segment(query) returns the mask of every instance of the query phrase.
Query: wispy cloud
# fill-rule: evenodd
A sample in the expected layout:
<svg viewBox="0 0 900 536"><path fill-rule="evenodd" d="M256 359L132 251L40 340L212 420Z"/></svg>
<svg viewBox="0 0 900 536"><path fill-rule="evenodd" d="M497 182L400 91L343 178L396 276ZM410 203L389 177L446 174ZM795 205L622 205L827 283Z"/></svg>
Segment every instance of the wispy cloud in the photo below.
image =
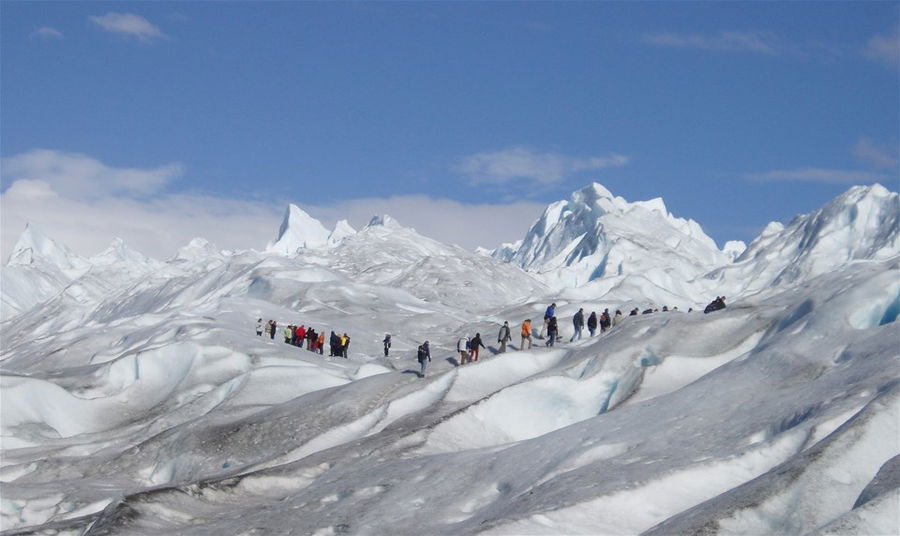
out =
<svg viewBox="0 0 900 536"><path fill-rule="evenodd" d="M60 31L51 27L40 27L35 30L30 34L33 39L64 39L64 34Z"/></svg>
<svg viewBox="0 0 900 536"><path fill-rule="evenodd" d="M868 138L861 138L854 146L851 151L853 155L861 161L875 168L884 169L896 169L898 165L898 154L900 154L900 148L896 147L890 149L886 146L880 146Z"/></svg>
<svg viewBox="0 0 900 536"><path fill-rule="evenodd" d="M523 147L515 147L506 150L479 153L465 157L457 168L459 172L468 177L473 184L503 184L516 180L528 180L541 184L549 184L559 182L571 175L580 172L627 165L630 161L627 156L613 154L580 158L557 153L539 152Z"/></svg>
<svg viewBox="0 0 900 536"><path fill-rule="evenodd" d="M159 39L166 39L168 36L158 27L139 15L128 13L109 12L104 15L88 17L91 21L99 26L106 31L134 38L146 43Z"/></svg>
<svg viewBox="0 0 900 536"><path fill-rule="evenodd" d="M900 27L896 27L890 35L877 35L869 39L863 52L864 56L871 60L879 62L891 68L896 69L900 68Z"/></svg>
<svg viewBox="0 0 900 536"><path fill-rule="evenodd" d="M404 195L385 198L365 198L345 200L330 206L303 206L306 211L331 227L338 219L347 219L357 230L366 225L373 215L390 214L403 225L414 228L423 235L446 243L456 244L472 251L477 247L494 248L505 242L513 242L522 238L529 227L541 214L546 207L545 203L522 201L507 203L464 203L453 200L435 198L424 195ZM492 222L488 227L483 224L487 221Z"/></svg>
<svg viewBox="0 0 900 536"><path fill-rule="evenodd" d="M542 203L527 202L486 204L463 203L421 195L410 195L381 198L350 199L328 205L311 205L289 198L267 200L231 199L193 193L172 193L164 187L184 171L179 163L147 169L113 167L87 155L40 150L2 159L4 191L0 196L3 209L0 213L0 254L4 263L26 223L30 222L77 253L88 256L101 252L116 236L124 239L132 248L159 259L169 259L194 237L204 237L222 249L261 249L275 237L287 203L295 202L330 228L340 219L347 219L359 230L373 215L390 214L406 225L431 238L473 249L478 246L491 247L520 238L545 207Z"/></svg>
<svg viewBox="0 0 900 536"><path fill-rule="evenodd" d="M9 183L21 180L39 180L48 184L54 191L74 199L85 199L103 197L112 195L123 196L137 196L151 194L159 191L174 179L183 173L183 167L179 162L152 169L120 168L108 166L94 158L83 154L38 149L3 159L0 167L5 182Z"/></svg>
<svg viewBox="0 0 900 536"><path fill-rule="evenodd" d="M868 184L890 180L890 176L880 173L858 170L847 170L808 167L792 169L774 170L762 173L756 173L746 174L745 177L751 180L763 182L811 182L837 184Z"/></svg>
<svg viewBox="0 0 900 536"><path fill-rule="evenodd" d="M714 51L759 53L776 56L790 53L796 55L797 49L787 43L772 32L753 32L723 31L713 35L666 33L651 34L644 36L643 41L648 44L659 46Z"/></svg>

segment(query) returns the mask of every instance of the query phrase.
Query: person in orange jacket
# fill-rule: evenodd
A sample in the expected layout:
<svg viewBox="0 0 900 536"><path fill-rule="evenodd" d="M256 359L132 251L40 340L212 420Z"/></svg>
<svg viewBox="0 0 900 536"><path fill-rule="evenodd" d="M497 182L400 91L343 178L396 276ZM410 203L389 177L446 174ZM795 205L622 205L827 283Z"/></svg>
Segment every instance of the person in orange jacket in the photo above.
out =
<svg viewBox="0 0 900 536"><path fill-rule="evenodd" d="M522 342L520 348L524 350L526 339L528 343L528 349L531 349L533 344L531 326L531 319L526 319L523 323L521 329L521 334Z"/></svg>

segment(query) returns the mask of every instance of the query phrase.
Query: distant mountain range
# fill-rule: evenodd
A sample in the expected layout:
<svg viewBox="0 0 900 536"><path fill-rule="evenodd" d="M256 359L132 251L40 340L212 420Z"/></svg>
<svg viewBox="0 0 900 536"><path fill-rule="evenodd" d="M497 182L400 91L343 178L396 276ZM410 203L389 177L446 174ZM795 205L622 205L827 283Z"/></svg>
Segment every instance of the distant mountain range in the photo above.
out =
<svg viewBox="0 0 900 536"><path fill-rule="evenodd" d="M276 237L262 252L220 252L205 240L197 238L166 263L145 257L117 238L107 250L89 259L79 257L29 224L3 268L2 318L9 318L65 291L84 300L154 273L176 274L199 262L204 266L226 256L309 255L324 248L330 251L320 262L345 267L349 261L372 266L360 272L368 279L379 273L378 281L414 285L416 271L430 272L421 279L440 280L441 269L469 271L469 281L487 286L509 284L529 292L578 288L582 296L613 301L699 305L715 294L739 297L825 273L850 262L888 258L900 252L898 195L879 185L854 187L815 212L798 216L788 224L772 223L747 247L741 242L728 242L721 251L695 221L678 218L668 212L662 199L630 203L595 182L573 193L570 199L552 203L517 244L506 244L489 253L493 259L520 268L532 277L520 275L459 248L438 243L404 227L389 216L377 216L359 233L343 220L330 231L294 204L288 207ZM423 299L435 298L436 286L416 289ZM494 303L489 292L460 299ZM358 251L364 259L346 260Z"/></svg>

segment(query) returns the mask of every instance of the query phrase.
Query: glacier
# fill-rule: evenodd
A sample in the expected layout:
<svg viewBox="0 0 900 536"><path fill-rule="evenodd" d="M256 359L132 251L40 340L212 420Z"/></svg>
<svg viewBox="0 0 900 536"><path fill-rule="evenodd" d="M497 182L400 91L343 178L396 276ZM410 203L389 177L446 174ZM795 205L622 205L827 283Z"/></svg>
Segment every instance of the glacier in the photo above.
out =
<svg viewBox="0 0 900 536"><path fill-rule="evenodd" d="M83 260L30 225L2 271L3 336L0 345L0 526L5 534L891 534L900 529L900 260L898 195L880 186L854 187L818 210L768 227L749 245L729 243L719 250L694 221L673 217L660 199L627 203L596 182L549 206L520 242L476 254L428 238L382 214L358 231L341 221L330 231L295 205L289 206L275 240L258 251L223 251L199 237L164 262L144 257L119 240L95 257ZM528 317L538 324L548 303L555 301L565 342L575 311L678 306L677 310L624 318L608 333L546 348L541 340L523 351L516 328ZM254 333L257 317L351 334L349 359L321 356ZM488 348L477 363L457 366L455 344L460 335L480 332ZM427 338L434 358L426 378L419 378L414 349ZM512 349L500 355L494 335L505 320L515 327ZM696 311L717 295L728 295L728 308L706 315ZM383 334L392 333L391 354L382 355Z"/></svg>

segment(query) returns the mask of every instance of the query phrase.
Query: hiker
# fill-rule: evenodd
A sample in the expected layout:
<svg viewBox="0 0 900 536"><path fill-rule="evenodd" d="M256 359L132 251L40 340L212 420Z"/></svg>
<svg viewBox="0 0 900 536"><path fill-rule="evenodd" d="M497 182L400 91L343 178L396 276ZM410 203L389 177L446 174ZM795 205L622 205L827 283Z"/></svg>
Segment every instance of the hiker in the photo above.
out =
<svg viewBox="0 0 900 536"><path fill-rule="evenodd" d="M323 355L324 350L325 336L324 332L323 332L319 334L317 341L317 348L319 355Z"/></svg>
<svg viewBox="0 0 900 536"><path fill-rule="evenodd" d="M311 326L307 331L306 336L307 346L307 350L313 351L313 341L317 341L318 337L314 329Z"/></svg>
<svg viewBox="0 0 900 536"><path fill-rule="evenodd" d="M614 316L612 320L612 326L615 327L623 317L623 315L621 311L617 309Z"/></svg>
<svg viewBox="0 0 900 536"><path fill-rule="evenodd" d="M549 319L547 326L547 335L548 341L544 344L547 346L554 346L556 340L558 336L558 323L555 315Z"/></svg>
<svg viewBox="0 0 900 536"><path fill-rule="evenodd" d="M573 323L574 331L573 335L569 341L572 342L577 339L580 340L584 324L583 308L579 308L579 310L573 317Z"/></svg>
<svg viewBox="0 0 900 536"><path fill-rule="evenodd" d="M421 369L419 374L420 378L425 378L426 374L425 375L427 363L431 361L430 351L429 346L429 342L426 340L423 344L418 347L417 354L417 359L420 364Z"/></svg>
<svg viewBox="0 0 900 536"><path fill-rule="evenodd" d="M604 309L600 316L599 322L601 331L601 334L609 330L611 323L611 319L609 315L608 309Z"/></svg>
<svg viewBox="0 0 900 536"><path fill-rule="evenodd" d="M465 364L469 361L470 357L469 351L470 347L470 342L467 336L462 336L457 343L457 351L459 354L459 364L461 365Z"/></svg>
<svg viewBox="0 0 900 536"><path fill-rule="evenodd" d="M597 321L598 323L596 312L592 311L587 321L587 327L589 331L589 336L593 337L597 328Z"/></svg>
<svg viewBox="0 0 900 536"><path fill-rule="evenodd" d="M301 325L296 331L295 345L302 347L306 338L306 333L307 331L305 326Z"/></svg>
<svg viewBox="0 0 900 536"><path fill-rule="evenodd" d="M498 336L498 342L500 345L499 353L506 353L506 346L508 341L512 340L510 331L507 320L500 329Z"/></svg>
<svg viewBox="0 0 900 536"><path fill-rule="evenodd" d="M390 334L386 333L384 338L382 342L383 342L384 350L384 356L387 357L389 356L389 352L391 345L391 336Z"/></svg>
<svg viewBox="0 0 900 536"><path fill-rule="evenodd" d="M527 319L522 323L521 334L522 341L521 345L521 349L525 350L525 341L528 340L528 349L531 349L533 344L531 328L531 319Z"/></svg>
<svg viewBox="0 0 900 536"><path fill-rule="evenodd" d="M476 333L475 337L472 338L469 343L470 350L469 357L469 361L470 363L474 357L474 361L478 361L479 357L479 348L485 348L481 338L480 333Z"/></svg>
<svg viewBox="0 0 900 536"><path fill-rule="evenodd" d="M293 333L293 330L291 325L289 325L285 327L283 335L284 335L284 341L286 344L290 344Z"/></svg>
<svg viewBox="0 0 900 536"><path fill-rule="evenodd" d="M555 312L556 306L555 302L546 308L544 318L544 322L538 336L539 339L543 339L545 331L548 327L550 319L551 318L555 317Z"/></svg>
<svg viewBox="0 0 900 536"><path fill-rule="evenodd" d="M262 322L263 322L261 318L259 318L257 322L256 329L256 334L261 337L263 333L263 326Z"/></svg>
<svg viewBox="0 0 900 536"><path fill-rule="evenodd" d="M336 335L334 331L331 331L329 344L330 348L330 356L337 356L337 352L340 345L340 338Z"/></svg>
<svg viewBox="0 0 900 536"><path fill-rule="evenodd" d="M341 354L343 358L348 359L348 349L350 338L345 332L340 338L341 348Z"/></svg>

